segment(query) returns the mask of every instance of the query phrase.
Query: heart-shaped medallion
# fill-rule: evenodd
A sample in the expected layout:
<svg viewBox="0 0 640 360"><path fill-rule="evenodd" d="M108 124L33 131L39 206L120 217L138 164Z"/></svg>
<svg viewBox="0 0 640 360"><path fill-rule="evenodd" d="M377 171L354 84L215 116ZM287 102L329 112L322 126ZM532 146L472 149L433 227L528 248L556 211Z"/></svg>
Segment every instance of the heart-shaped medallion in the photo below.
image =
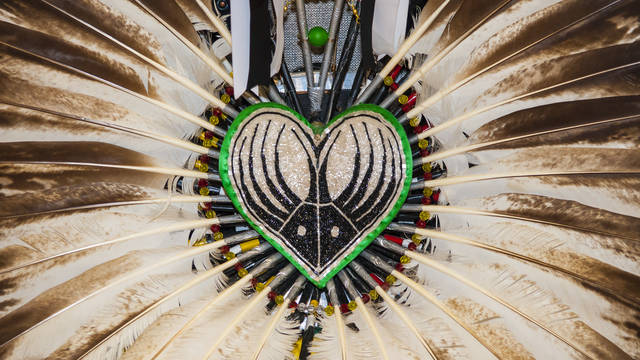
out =
<svg viewBox="0 0 640 360"><path fill-rule="evenodd" d="M412 178L412 161L410 148L405 131L392 114L376 105L358 105L339 115L324 128L313 128L300 114L280 104L266 103L251 106L242 111L232 124L225 137L220 156L220 173L225 191L237 209L253 227L317 286L324 287L328 280L358 255L393 219L406 198Z"/></svg>

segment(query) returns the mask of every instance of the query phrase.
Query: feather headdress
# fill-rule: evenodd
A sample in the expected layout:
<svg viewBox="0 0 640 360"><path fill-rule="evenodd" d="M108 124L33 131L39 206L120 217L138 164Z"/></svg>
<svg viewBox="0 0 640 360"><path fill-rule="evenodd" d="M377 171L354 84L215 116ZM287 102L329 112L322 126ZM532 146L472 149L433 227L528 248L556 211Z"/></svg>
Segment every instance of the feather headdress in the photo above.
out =
<svg viewBox="0 0 640 360"><path fill-rule="evenodd" d="M360 3L337 1L331 12L312 12L331 27L322 64L313 64L304 1L284 4L284 29L300 28L302 68L290 73L285 59L273 84L233 97L228 2L197 0L4 0L0 6L0 358L6 359L534 359L640 359L640 2L631 0L435 0L410 2L409 17L414 23L396 54L380 58L372 71L350 63L358 39L370 20ZM276 29L280 20L282 3L274 0L264 18ZM297 46L298 33L285 33L285 46ZM295 108L301 115L275 103L251 105L266 99ZM259 110L269 113L268 123L260 122ZM349 72L354 85L343 89Z"/></svg>

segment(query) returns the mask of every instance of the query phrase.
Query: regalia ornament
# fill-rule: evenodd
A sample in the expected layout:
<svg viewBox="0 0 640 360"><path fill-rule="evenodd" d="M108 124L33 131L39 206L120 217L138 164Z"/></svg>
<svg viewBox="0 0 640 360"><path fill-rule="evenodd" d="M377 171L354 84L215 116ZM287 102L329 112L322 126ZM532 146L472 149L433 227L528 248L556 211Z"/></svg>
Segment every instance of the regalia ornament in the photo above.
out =
<svg viewBox="0 0 640 360"><path fill-rule="evenodd" d="M0 359L277 360L640 359L640 0L4 0L0 2Z"/></svg>
<svg viewBox="0 0 640 360"><path fill-rule="evenodd" d="M221 150L220 169L223 184L237 209L247 218L249 223L316 285L324 287L329 279L359 254L393 219L406 198L410 184L412 169L411 150L403 128L387 110L371 105L358 105L339 115L326 126L315 128L299 114L279 104L261 104L248 107L236 119L228 132Z"/></svg>

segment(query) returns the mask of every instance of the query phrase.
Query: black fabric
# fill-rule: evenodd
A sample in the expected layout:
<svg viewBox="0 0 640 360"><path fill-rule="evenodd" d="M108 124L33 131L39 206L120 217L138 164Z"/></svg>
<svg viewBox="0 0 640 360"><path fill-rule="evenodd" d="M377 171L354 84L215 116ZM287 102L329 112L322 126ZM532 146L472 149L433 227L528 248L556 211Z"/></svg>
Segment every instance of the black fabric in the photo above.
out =
<svg viewBox="0 0 640 360"><path fill-rule="evenodd" d="M361 27L361 58L362 64L360 65L368 69L372 69L375 65L372 46L372 27L375 4L375 0L362 0L361 3L360 19Z"/></svg>
<svg viewBox="0 0 640 360"><path fill-rule="evenodd" d="M428 0L409 0L409 8L407 22L406 31L405 36L409 36L410 32L415 26L414 19L418 18L423 8L426 4Z"/></svg>
<svg viewBox="0 0 640 360"><path fill-rule="evenodd" d="M250 8L250 51L249 68L247 84L247 89L250 89L257 85L268 85L270 81L270 67L272 56L272 42L270 38L271 31L268 4L268 0L249 0Z"/></svg>

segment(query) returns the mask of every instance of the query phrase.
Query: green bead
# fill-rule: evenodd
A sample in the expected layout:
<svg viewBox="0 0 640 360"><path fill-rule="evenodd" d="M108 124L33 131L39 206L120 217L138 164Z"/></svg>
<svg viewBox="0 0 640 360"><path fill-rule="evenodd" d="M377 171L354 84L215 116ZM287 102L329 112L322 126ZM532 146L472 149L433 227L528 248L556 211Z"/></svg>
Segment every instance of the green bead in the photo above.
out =
<svg viewBox="0 0 640 360"><path fill-rule="evenodd" d="M310 44L311 45L315 47L322 47L327 43L328 39L328 35L327 31L323 28L319 26L313 28L311 28L308 33L308 40Z"/></svg>

